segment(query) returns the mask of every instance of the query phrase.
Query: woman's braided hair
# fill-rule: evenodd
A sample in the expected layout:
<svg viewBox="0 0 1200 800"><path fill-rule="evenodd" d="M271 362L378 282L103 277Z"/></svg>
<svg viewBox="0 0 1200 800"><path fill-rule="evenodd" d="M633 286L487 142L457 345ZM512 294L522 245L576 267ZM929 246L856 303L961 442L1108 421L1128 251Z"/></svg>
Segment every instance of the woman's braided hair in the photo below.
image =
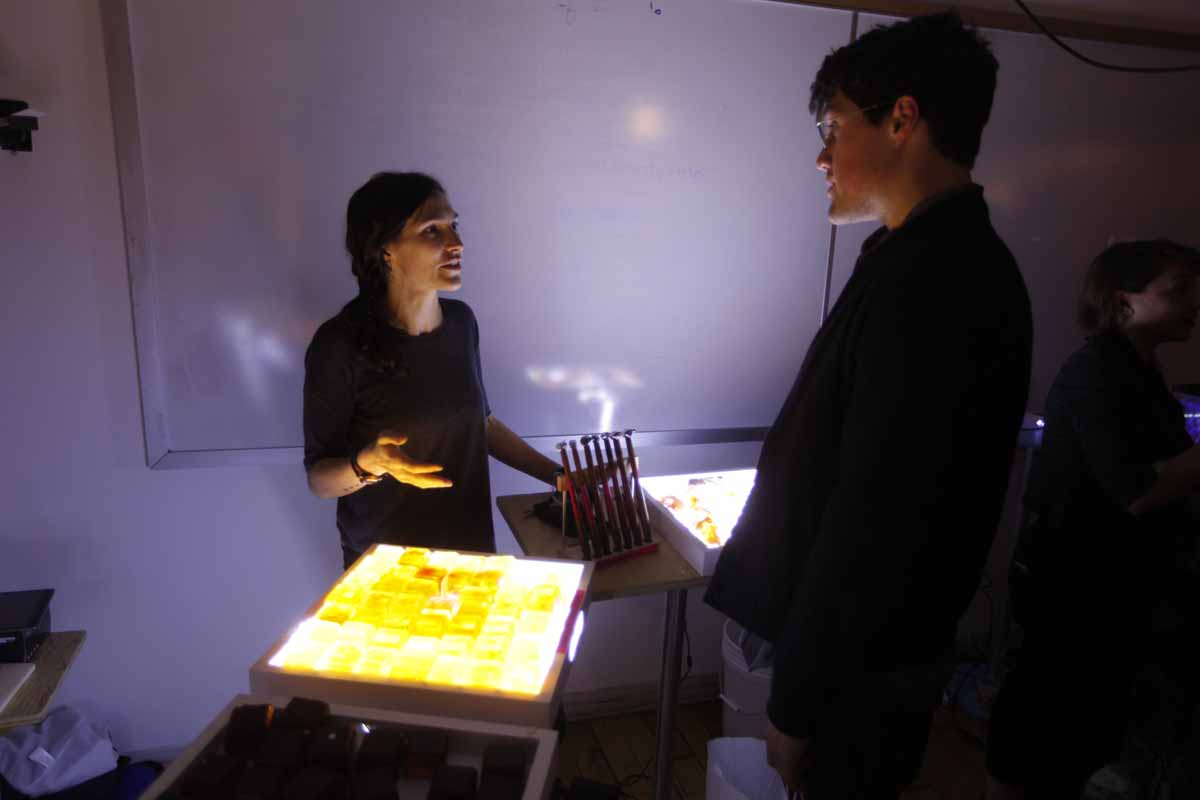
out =
<svg viewBox="0 0 1200 800"><path fill-rule="evenodd" d="M380 350L381 331L388 325L387 291L390 269L383 255L386 246L401 233L408 220L433 194L446 191L437 180L426 174L414 172L379 172L351 195L347 208L345 246L351 260L351 270L358 283L359 295L348 307L360 320L358 350L368 364L380 369L392 369L398 365Z"/></svg>

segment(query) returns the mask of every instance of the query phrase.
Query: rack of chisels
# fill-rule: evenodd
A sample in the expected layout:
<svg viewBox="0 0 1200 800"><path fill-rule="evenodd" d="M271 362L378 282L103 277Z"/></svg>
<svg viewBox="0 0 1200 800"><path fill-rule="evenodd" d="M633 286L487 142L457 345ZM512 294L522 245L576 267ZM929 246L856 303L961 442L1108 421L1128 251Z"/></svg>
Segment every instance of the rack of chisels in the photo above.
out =
<svg viewBox="0 0 1200 800"><path fill-rule="evenodd" d="M649 514L641 484L633 441L634 429L621 432L591 434L556 444L564 472L563 533L569 529L567 514L574 520L583 559L603 563L656 551L659 546L652 536Z"/></svg>

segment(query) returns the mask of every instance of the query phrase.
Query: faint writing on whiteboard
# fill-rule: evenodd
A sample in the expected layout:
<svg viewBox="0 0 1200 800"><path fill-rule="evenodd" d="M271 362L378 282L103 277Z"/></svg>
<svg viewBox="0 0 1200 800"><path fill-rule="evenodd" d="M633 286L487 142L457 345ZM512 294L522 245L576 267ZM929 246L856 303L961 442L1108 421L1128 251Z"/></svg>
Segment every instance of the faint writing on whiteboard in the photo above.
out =
<svg viewBox="0 0 1200 800"><path fill-rule="evenodd" d="M568 2L555 2L554 7L562 13L563 20L567 26L573 25L577 17L577 10ZM594 14L598 14L606 10L606 0L594 0L591 4L591 9ZM655 12L661 14L661 11Z"/></svg>
<svg viewBox="0 0 1200 800"><path fill-rule="evenodd" d="M635 162L619 162L608 159L600 161L597 165L597 169L602 172L619 174L663 183L679 181L700 181L706 178L706 169L702 168L683 165L661 165L655 161Z"/></svg>
<svg viewBox="0 0 1200 800"><path fill-rule="evenodd" d="M576 10L568 3L560 3L562 2L556 4L558 8L562 10L564 20L567 25L573 25L576 17Z"/></svg>

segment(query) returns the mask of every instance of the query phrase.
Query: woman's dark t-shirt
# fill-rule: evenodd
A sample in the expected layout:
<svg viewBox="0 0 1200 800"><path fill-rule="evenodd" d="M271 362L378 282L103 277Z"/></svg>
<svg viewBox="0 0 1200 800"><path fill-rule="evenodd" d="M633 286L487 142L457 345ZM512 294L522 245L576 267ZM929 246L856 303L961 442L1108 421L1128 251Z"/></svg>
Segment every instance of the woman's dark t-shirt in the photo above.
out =
<svg viewBox="0 0 1200 800"><path fill-rule="evenodd" d="M482 378L478 327L472 311L464 302L442 299L443 325L429 334L413 336L385 325L376 326L378 358L368 359L361 348L364 317L357 299L319 327L306 353L304 393L305 468L329 457L347 458L375 439L380 432L388 428L409 437L403 451L414 461L441 464L443 475L455 484L449 489L419 489L388 478L338 499L337 520L343 546L359 552L376 542L487 552L495 552L487 458L486 421L490 413Z"/></svg>

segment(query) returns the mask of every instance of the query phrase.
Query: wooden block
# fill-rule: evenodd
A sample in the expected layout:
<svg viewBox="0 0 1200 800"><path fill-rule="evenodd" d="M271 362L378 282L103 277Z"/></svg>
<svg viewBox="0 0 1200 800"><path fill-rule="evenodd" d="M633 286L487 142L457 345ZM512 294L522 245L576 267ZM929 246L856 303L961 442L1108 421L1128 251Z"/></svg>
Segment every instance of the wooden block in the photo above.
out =
<svg viewBox="0 0 1200 800"><path fill-rule="evenodd" d="M387 726L400 728L411 733L428 733L448 737L451 752L457 759L468 753L482 753L486 747L494 744L525 747L532 755L520 800L548 800L552 785L552 771L557 745L557 734L549 730L477 721L419 715L378 709L333 705L331 711L335 722L356 725L360 722L372 727ZM290 698L258 695L238 695L208 725L192 744L174 760L142 796L144 800L154 800L166 796L178 796L177 783L199 759L211 759L217 751L233 711L241 706L270 704L283 708ZM212 780L222 780L221 775L215 775ZM257 792L257 787L246 787Z"/></svg>

